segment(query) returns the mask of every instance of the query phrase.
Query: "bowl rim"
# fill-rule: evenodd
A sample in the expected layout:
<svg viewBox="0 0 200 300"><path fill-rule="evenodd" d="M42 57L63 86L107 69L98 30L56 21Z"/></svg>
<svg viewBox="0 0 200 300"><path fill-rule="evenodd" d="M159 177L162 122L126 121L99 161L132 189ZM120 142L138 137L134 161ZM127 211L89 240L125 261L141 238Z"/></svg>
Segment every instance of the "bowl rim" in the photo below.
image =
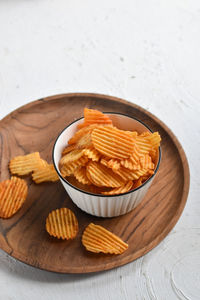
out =
<svg viewBox="0 0 200 300"><path fill-rule="evenodd" d="M54 156L56 145L60 137L65 130L78 121L79 121L82 119L84 119L84 117L80 117L69 124L59 133L54 143L52 153L52 159L54 167L60 179L62 180L68 185L74 189L85 194L92 196L96 196L104 198L108 198L119 197L121 196L122 197L125 195L127 195L136 191L140 189L153 179L157 172L159 168L161 159L161 146L159 146L159 156L156 168L154 171L154 174L146 180L143 184L136 188L125 193L113 195L107 195L97 194L86 191L83 190L73 185L64 178L60 173L56 165L55 161ZM121 115L135 120L143 125L151 132L153 132L153 130L147 125L142 121L138 119L135 117L130 116L123 113L115 112L102 112L105 114Z"/></svg>

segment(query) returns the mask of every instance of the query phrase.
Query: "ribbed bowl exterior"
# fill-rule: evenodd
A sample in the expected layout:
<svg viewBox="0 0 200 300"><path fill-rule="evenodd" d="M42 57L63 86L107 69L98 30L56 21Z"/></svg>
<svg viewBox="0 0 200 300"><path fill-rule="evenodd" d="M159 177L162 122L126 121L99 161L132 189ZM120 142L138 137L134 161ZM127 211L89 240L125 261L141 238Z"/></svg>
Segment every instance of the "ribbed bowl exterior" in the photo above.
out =
<svg viewBox="0 0 200 300"><path fill-rule="evenodd" d="M113 217L125 214L129 212L137 206L142 200L148 189L151 184L151 180L145 185L142 188L121 196L119 195L111 197L104 197L96 195L92 195L84 193L68 185L65 181L60 178L61 182L74 203L82 210L90 214L101 217Z"/></svg>

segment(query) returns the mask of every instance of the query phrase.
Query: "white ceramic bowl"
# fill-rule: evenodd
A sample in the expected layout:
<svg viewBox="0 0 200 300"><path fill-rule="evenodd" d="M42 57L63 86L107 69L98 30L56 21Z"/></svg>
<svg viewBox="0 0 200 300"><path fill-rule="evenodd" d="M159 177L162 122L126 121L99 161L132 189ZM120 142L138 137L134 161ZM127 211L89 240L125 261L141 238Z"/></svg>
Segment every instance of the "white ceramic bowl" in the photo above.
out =
<svg viewBox="0 0 200 300"><path fill-rule="evenodd" d="M67 141L73 136L77 129L77 125L82 122L83 122L83 118L80 118L67 126L59 135L54 145L53 152L53 160L54 166L59 176L61 182L74 203L81 209L86 212L93 215L103 217L112 217L122 215L127 213L134 209L142 200L147 191L151 184L153 179L157 172L159 167L161 155L161 151L159 148L159 152L156 165L155 172L150 178L139 187L124 194L108 196L90 193L86 191L80 189L68 182L66 178L62 177L62 176L59 170L59 162L63 148L67 145ZM125 130L135 130L139 133L146 131L151 131L144 123L136 119L122 114L116 113L105 113L112 119L113 123L117 128Z"/></svg>

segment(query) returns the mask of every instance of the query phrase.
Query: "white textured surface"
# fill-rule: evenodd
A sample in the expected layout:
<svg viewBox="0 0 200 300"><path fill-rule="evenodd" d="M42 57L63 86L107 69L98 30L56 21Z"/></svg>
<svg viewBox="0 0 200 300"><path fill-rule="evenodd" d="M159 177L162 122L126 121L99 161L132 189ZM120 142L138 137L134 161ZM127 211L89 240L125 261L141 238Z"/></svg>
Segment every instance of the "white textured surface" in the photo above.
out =
<svg viewBox="0 0 200 300"><path fill-rule="evenodd" d="M191 173L191 187L188 201L183 214L177 225L162 243L144 257L132 263L114 270L96 274L79 276L54 274L34 269L14 260L0 251L0 300L21 299L93 299L97 300L112 299L150 299L157 300L190 299L200 300L200 222L199 179L200 159L199 155L200 143L200 83L200 0L142 0L116 1L40 0L0 0L0 118L19 106L35 99L62 92L98 92L121 97L141 105L155 114L167 124L178 137L184 148L189 161Z"/></svg>

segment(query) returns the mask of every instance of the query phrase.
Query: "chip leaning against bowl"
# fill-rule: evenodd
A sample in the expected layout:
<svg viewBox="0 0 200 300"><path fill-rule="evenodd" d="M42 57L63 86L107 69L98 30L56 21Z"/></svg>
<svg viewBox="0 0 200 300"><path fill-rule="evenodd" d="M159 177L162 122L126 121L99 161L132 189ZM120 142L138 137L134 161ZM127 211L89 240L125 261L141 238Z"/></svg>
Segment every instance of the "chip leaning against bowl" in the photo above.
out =
<svg viewBox="0 0 200 300"><path fill-rule="evenodd" d="M156 158L160 144L161 138L158 132L152 133L148 131L139 134L137 131L132 131L122 130L114 126L111 119L106 115L99 111L86 108L84 110L84 122L78 124L76 133L69 139L68 143L62 152L62 156L59 163L59 168L62 176L64 177L75 186L92 193L106 195L117 195L125 193L138 187L154 174L156 163Z"/></svg>

